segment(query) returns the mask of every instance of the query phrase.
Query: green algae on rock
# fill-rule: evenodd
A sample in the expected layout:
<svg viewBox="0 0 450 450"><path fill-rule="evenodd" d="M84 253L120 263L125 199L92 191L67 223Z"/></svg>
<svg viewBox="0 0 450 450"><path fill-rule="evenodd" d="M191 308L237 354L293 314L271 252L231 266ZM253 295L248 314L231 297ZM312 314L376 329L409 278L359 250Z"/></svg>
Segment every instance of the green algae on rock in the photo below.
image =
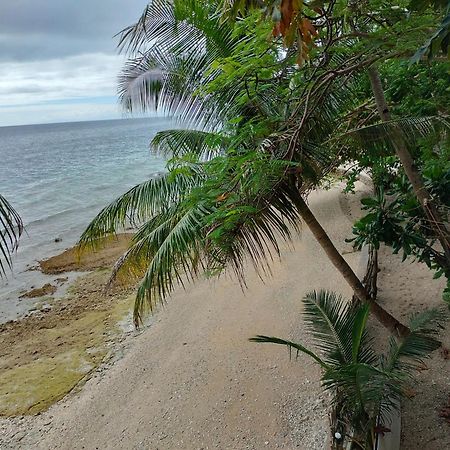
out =
<svg viewBox="0 0 450 450"><path fill-rule="evenodd" d="M0 416L11 416L35 414L43 411L83 383L89 376L110 354L110 346L124 333L119 325L129 313L134 297L129 289L117 286L113 291L105 292L104 287L109 275L109 271L101 270L80 277L74 284L66 298L53 303L52 309L44 313L39 312L16 322L11 322L0 327Z"/></svg>

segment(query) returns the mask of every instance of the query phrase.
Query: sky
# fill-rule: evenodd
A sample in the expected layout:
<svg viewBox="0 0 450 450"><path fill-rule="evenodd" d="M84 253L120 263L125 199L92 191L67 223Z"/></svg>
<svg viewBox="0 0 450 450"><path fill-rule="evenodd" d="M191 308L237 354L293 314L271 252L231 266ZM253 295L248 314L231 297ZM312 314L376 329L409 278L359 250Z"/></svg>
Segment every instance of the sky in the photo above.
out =
<svg viewBox="0 0 450 450"><path fill-rule="evenodd" d="M147 0L0 0L0 126L120 118L124 116L117 102L117 77L125 58L116 51L117 39L112 36L137 20L147 4Z"/></svg>

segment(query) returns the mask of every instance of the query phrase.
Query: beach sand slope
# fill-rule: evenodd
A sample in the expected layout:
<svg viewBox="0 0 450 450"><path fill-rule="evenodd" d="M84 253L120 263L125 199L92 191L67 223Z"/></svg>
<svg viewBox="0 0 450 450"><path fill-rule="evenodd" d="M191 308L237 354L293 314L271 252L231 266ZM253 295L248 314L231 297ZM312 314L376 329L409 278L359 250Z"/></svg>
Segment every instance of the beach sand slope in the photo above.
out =
<svg viewBox="0 0 450 450"><path fill-rule="evenodd" d="M273 264L273 276L264 283L249 269L248 289L244 294L235 280L224 277L216 281L203 280L183 291L178 290L152 326L137 338L128 352L102 377L93 377L80 392L57 404L40 418L43 427L34 426L21 441L25 448L29 442L42 449L158 449L231 448L235 449L290 448L323 449L327 438L328 423L326 418L328 398L322 394L318 381L319 371L308 359L290 360L287 350L281 347L249 343L248 338L258 334L267 334L309 342L301 322L301 298L308 290L324 288L334 289L348 295L349 291L306 228L301 239L296 239L294 251L284 248L281 261ZM350 221L341 211L338 190L330 190L311 195L311 205L342 251L351 249L342 240L349 235ZM345 255L353 265L357 265L359 255L351 252Z"/></svg>
<svg viewBox="0 0 450 450"><path fill-rule="evenodd" d="M224 277L216 281L202 280L184 291L180 289L170 299L166 308L157 314L151 327L135 338L121 359L110 369L91 378L81 391L67 397L38 417L22 419L21 432L3 443L0 448L77 449L253 449L276 448L317 450L327 448L329 396L323 394L319 382L320 371L309 360L302 357L290 360L287 350L281 347L249 343L248 338L260 333L296 340L311 346L311 342L301 324L302 296L312 289L332 289L349 297L350 291L306 228L301 239L295 239L295 252L283 246L282 259L273 264L273 276L264 283L249 269L248 289L244 294L235 280ZM343 239L351 236L351 222L358 213L358 198L354 195L350 201L341 195L338 188L311 194L311 207L338 247L353 267L358 267L359 257ZM384 302L396 302L400 288L405 299L405 289L414 290L415 270L423 274L427 269L410 265L407 285L389 284L381 296ZM437 438L427 449L436 448L442 440L438 415L428 418L427 431ZM397 260L389 260L386 274L399 264ZM425 273L422 283L431 283L431 276ZM409 291L408 302L414 302L414 294ZM396 313L408 306L401 302ZM438 289L434 289L432 294L435 302Z"/></svg>

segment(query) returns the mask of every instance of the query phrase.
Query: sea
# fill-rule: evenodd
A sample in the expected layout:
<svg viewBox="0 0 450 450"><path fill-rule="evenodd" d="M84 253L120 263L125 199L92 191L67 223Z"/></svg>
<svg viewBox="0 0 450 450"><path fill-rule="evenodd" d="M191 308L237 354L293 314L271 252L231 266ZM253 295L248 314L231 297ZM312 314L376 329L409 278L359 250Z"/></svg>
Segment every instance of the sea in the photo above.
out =
<svg viewBox="0 0 450 450"><path fill-rule="evenodd" d="M101 209L130 188L164 171L166 161L150 153L149 142L158 131L174 127L169 118L145 118L102 121L0 127L0 193L8 200L21 216L25 225L25 232L21 239L17 253L13 257L13 270L7 273L7 277L0 279L0 323L19 318L35 308L35 300L19 298L20 294L34 287L40 287L47 282L53 282L55 277L45 276L35 269L39 261L54 255L76 244L83 230Z"/></svg>

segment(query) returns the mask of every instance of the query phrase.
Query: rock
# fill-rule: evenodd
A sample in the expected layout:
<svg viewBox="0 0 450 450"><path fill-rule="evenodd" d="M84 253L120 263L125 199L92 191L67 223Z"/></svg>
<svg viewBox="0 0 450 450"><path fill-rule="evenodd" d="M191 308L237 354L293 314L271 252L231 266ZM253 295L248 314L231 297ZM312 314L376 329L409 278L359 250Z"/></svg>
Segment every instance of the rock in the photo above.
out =
<svg viewBox="0 0 450 450"><path fill-rule="evenodd" d="M52 285L48 283L46 284L40 288L35 288L21 295L19 298L31 298L42 297L47 295L51 295L55 293L57 289L56 286Z"/></svg>

